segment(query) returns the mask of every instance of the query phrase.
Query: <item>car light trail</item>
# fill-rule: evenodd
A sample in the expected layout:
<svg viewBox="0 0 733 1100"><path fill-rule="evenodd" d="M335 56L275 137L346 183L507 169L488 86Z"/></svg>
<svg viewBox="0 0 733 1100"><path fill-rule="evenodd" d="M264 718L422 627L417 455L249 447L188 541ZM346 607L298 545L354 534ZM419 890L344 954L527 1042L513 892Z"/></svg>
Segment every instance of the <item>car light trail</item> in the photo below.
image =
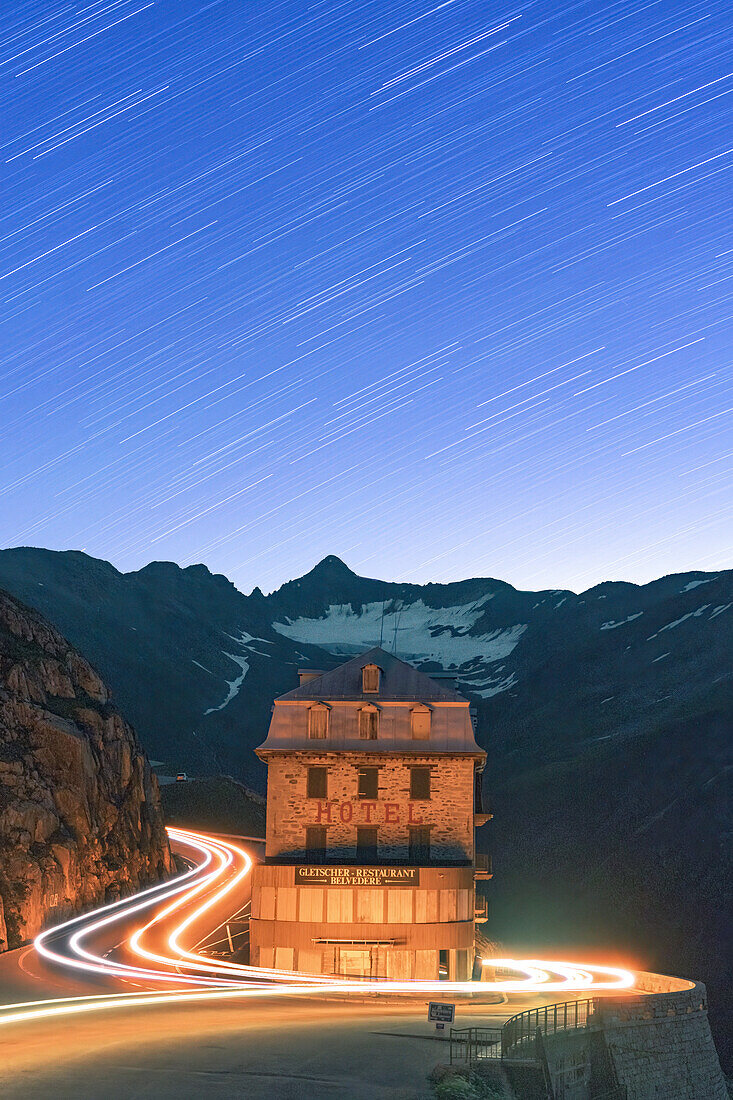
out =
<svg viewBox="0 0 733 1100"><path fill-rule="evenodd" d="M243 848L227 840L185 830L169 828L170 839L197 856L197 865L171 880L42 932L33 944L40 955L56 965L107 978L141 983L150 987L140 992L120 992L61 998L0 1006L0 1025L109 1010L196 1001L257 998L381 994L461 996L471 994L511 993L598 992L633 988L634 973L620 968L544 960L484 959L484 966L510 972L517 976L501 980L457 982L433 981L347 980L251 966L210 957L185 944L195 927L206 932L206 915L236 893L252 867L252 858ZM92 944L112 931L123 937L117 947L103 955ZM175 989L161 989L159 984L176 985ZM126 962L130 955L140 962Z"/></svg>

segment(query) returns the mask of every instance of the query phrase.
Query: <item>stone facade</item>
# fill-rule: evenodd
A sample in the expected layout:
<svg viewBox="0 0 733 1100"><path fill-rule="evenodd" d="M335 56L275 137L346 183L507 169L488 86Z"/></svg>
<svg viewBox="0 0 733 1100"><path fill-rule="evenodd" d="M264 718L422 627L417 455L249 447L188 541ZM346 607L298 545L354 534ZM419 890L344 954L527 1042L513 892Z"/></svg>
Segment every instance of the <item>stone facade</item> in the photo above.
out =
<svg viewBox="0 0 733 1100"><path fill-rule="evenodd" d="M472 861L474 840L474 760L460 757L436 759L424 753L395 757L388 754L360 753L296 753L271 757L268 766L267 835L266 859L306 859L305 837L307 825L325 825L327 832L327 860L352 860L355 856L358 826L377 827L379 861L408 860L410 827L424 825L430 828L430 857L448 862ZM410 800L410 767L416 765L431 768L430 799ZM358 773L362 766L378 767L378 799L358 798ZM307 797L307 778L309 766L324 766L327 770L327 797L323 799Z"/></svg>

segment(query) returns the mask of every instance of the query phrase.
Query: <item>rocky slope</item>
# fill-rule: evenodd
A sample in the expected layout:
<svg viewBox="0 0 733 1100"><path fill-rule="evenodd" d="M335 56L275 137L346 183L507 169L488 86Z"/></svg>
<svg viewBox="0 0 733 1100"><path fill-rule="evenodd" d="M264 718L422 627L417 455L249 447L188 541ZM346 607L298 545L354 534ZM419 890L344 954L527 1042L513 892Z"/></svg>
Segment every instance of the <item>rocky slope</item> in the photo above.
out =
<svg viewBox="0 0 733 1100"><path fill-rule="evenodd" d="M161 814L158 784L135 734L110 704L108 690L93 669L47 621L0 590L0 951L29 940L51 919L59 920L76 910L117 897L171 872L171 859Z"/></svg>

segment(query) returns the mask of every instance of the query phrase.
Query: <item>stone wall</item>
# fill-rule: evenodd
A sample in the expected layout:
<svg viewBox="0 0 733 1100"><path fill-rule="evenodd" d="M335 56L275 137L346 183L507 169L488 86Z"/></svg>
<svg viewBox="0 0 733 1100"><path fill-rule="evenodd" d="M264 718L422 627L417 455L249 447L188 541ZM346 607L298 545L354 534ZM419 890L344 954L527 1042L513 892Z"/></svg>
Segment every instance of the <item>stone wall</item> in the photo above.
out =
<svg viewBox="0 0 733 1100"><path fill-rule="evenodd" d="M620 1084L626 1087L629 1100L726 1100L727 1092L709 1025L705 987L698 982L688 989L656 994L639 998L608 999L602 1002L597 1017L605 1037L606 1045Z"/></svg>
<svg viewBox="0 0 733 1100"><path fill-rule="evenodd" d="M591 1100L605 1095L618 1085L626 1100L727 1100L727 1091L710 1030L705 987L701 984L660 975L638 974L638 989L653 990L649 995L600 998L586 1029L545 1035L544 1050L556 1100Z"/></svg>
<svg viewBox="0 0 733 1100"><path fill-rule="evenodd" d="M327 827L328 860L354 858L358 825L376 826L378 831L379 860L406 859L408 855L409 827L417 825L430 825L431 860L439 861L471 860L473 856L473 785L474 763L472 758L423 755L397 756L370 751L362 753L296 753L270 756L268 762L267 835L267 858L304 858L305 827L319 824ZM429 800L410 800L410 765L425 765L431 768L431 790ZM360 766L377 766L379 770L378 800L372 801L358 799L358 770ZM327 799L307 798L307 767L321 765L328 769Z"/></svg>

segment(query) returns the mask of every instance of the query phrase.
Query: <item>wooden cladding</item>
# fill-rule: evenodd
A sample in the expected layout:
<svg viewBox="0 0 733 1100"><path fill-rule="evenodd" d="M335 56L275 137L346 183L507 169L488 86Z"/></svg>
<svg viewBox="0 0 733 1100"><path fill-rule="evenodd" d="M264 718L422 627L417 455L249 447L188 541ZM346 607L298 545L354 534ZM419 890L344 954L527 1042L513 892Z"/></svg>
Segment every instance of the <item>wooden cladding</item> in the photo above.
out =
<svg viewBox="0 0 733 1100"><path fill-rule="evenodd" d="M459 870L420 869L422 879L420 886L380 887L316 886L286 885L284 881L276 883L276 876L266 875L272 882L262 882L262 875L257 874L252 894L252 919L289 922L293 921L347 925L437 924L473 921L473 883L468 869L468 878ZM279 871L292 885L295 867L264 867L257 871Z"/></svg>

